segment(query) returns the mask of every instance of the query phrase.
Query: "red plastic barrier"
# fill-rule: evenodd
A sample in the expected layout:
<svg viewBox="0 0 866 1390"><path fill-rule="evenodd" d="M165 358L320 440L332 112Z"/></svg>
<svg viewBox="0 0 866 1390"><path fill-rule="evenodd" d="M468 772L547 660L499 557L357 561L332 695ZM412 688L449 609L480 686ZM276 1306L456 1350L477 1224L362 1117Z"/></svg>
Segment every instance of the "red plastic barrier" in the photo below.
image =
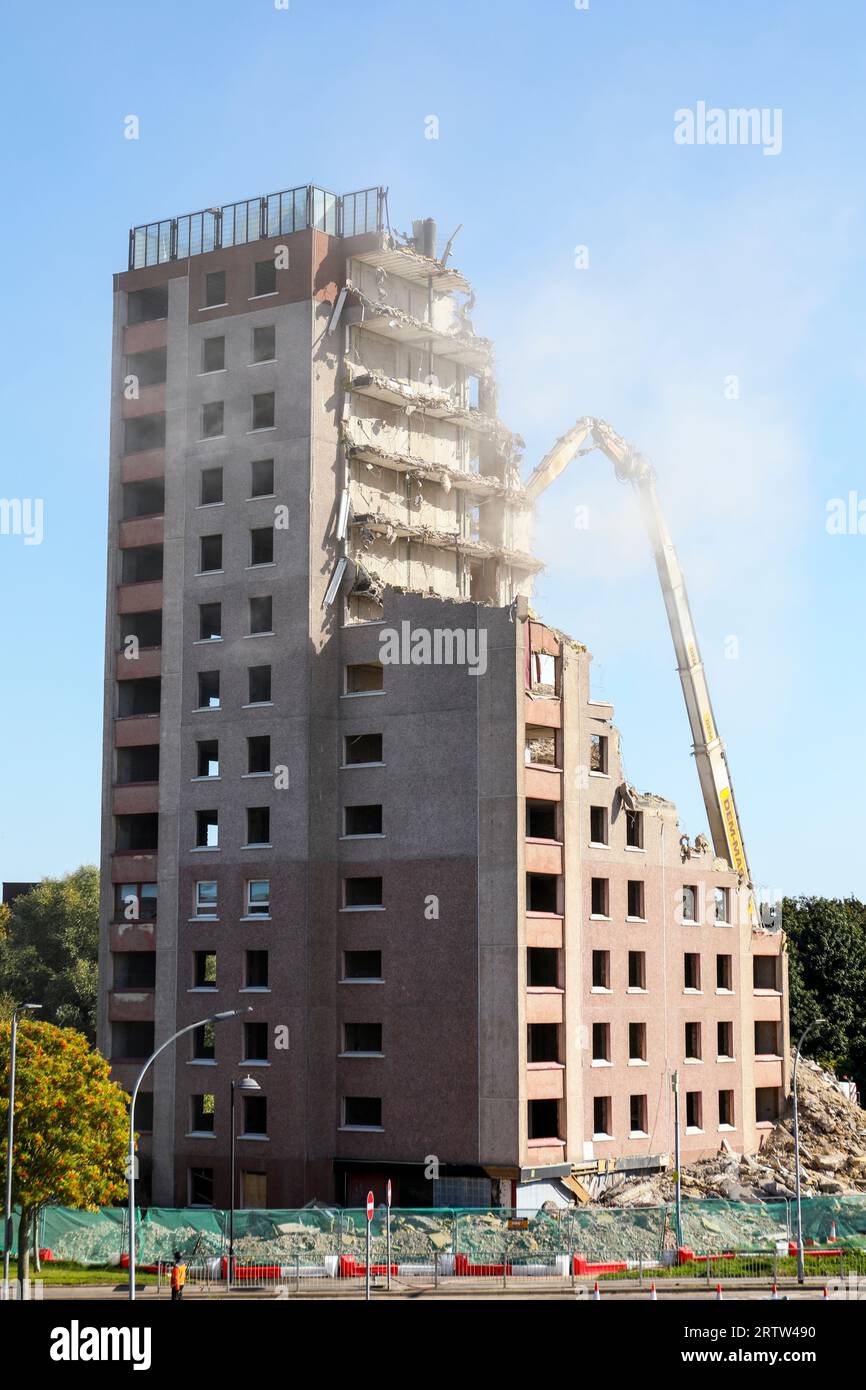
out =
<svg viewBox="0 0 866 1390"><path fill-rule="evenodd" d="M339 1265L339 1278L366 1276L366 1266L349 1256L340 1256ZM370 1265L371 1276L388 1274L388 1264ZM398 1268L397 1264L391 1264L391 1273L393 1277L397 1276Z"/></svg>
<svg viewBox="0 0 866 1390"><path fill-rule="evenodd" d="M626 1272L629 1267L627 1262L596 1263L588 1262L584 1256L575 1254L573 1261L575 1274L586 1275L593 1275Z"/></svg>

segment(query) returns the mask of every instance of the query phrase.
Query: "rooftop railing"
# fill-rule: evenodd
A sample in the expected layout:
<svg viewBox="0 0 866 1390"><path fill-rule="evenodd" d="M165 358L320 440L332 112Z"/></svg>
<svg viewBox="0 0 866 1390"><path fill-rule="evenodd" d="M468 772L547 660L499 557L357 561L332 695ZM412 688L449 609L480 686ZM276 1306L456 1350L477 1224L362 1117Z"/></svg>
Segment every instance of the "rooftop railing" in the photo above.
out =
<svg viewBox="0 0 866 1390"><path fill-rule="evenodd" d="M135 227L129 233L129 269L139 269L257 240L290 234L310 228L335 236L350 237L383 230L387 219L386 190L374 187L338 196L311 184L289 190Z"/></svg>

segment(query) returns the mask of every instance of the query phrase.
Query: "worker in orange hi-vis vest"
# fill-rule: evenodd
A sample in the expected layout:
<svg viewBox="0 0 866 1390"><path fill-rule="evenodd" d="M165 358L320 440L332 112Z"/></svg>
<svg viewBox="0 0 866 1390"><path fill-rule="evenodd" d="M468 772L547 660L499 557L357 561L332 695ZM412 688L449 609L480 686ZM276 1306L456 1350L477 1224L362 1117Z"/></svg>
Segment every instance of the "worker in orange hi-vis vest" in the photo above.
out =
<svg viewBox="0 0 866 1390"><path fill-rule="evenodd" d="M182 1299L186 1278L187 1268L179 1251L174 1251L174 1262L171 1273L171 1301L178 1301Z"/></svg>

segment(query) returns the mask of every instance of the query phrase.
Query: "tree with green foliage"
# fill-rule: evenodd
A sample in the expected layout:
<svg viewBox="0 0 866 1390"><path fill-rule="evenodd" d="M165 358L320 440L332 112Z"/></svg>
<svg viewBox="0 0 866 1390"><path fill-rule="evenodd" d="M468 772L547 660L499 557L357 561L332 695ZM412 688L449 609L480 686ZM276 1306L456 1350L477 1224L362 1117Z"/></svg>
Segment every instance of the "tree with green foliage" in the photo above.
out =
<svg viewBox="0 0 866 1390"><path fill-rule="evenodd" d="M41 1019L61 1026L80 1029L92 1043L95 1039L98 971L99 907L99 872L94 866L83 866L60 879L45 879L29 892L15 899L4 922L0 922L0 995L19 1001L41 1003ZM0 1009L0 1017L8 1011Z"/></svg>
<svg viewBox="0 0 866 1390"><path fill-rule="evenodd" d="M804 1028L819 1016L827 1020L809 1036L809 1051L824 1065L856 1079L862 1093L866 1088L866 905L854 898L843 899L802 897L783 901L783 924L788 946L791 1034L794 1045Z"/></svg>
<svg viewBox="0 0 866 1390"><path fill-rule="evenodd" d="M23 1288L29 1277L30 1235L41 1207L51 1203L91 1211L123 1200L126 1193L125 1174L128 1138L127 1097L122 1088L110 1080L108 1063L79 1032L26 1017L18 1024L13 1159L13 1202L20 1206L18 1233L18 1278ZM9 1078L11 1025L0 1022L0 1077ZM0 1170L5 1171L8 1082L0 1099Z"/></svg>

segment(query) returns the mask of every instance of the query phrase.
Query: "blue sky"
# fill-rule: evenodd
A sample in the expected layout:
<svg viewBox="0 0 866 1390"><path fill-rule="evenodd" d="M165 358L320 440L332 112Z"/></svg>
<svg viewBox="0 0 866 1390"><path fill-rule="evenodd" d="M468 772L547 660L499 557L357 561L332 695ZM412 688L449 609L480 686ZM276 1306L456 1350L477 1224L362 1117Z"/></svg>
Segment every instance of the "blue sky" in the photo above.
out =
<svg viewBox="0 0 866 1390"><path fill-rule="evenodd" d="M863 452L864 333L864 14L856 3L636 2L553 0L439 0L433 11L399 1L293 0L284 12L269 0L6 6L0 96L6 157L1 235L6 329L0 344L4 431L0 496L45 499L44 543L0 535L3 641L0 878L28 880L98 857L111 275L125 266L129 225L312 181L338 191L387 183L394 226L432 214L444 236L464 222L453 256L477 287L476 327L497 341L502 417L526 438L528 470L578 415L603 415L653 460L687 580L756 881L777 890L866 896L861 803L864 762L864 535L828 535L824 521L830 498L866 497ZM596 692L614 701L630 781L675 799L690 834L705 822L662 603L631 495L594 459L573 467L542 501L535 542L550 565L537 590L537 610L593 650ZM697 105L782 110L782 149L675 144L674 112ZM124 139L124 117L139 116L140 140ZM589 529L574 528L575 507L588 507ZM439 139L424 138L429 115L439 118ZM587 247L589 267L576 269L575 247Z"/></svg>

